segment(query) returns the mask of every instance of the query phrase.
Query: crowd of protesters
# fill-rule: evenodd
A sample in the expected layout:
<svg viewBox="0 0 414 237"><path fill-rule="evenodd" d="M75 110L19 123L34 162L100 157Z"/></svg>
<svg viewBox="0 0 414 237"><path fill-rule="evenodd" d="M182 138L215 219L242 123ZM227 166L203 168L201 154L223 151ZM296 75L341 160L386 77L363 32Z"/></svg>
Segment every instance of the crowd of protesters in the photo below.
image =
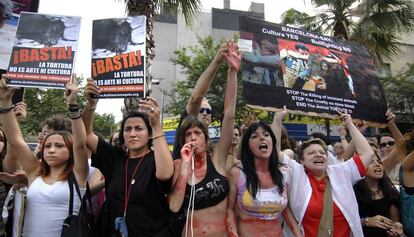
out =
<svg viewBox="0 0 414 237"><path fill-rule="evenodd" d="M61 236L63 222L68 215L70 196L70 179L75 178L82 196L89 188L93 196L92 211L95 217L95 236L249 236L329 236L340 237L357 236L414 236L414 130L404 135L400 133L395 123L395 114L387 112L389 133L376 138L364 138L365 126L354 125L351 115L337 111L343 125L338 131L341 139L329 149L328 139L320 134L313 134L299 145L288 134L281 122L288 112L286 107L276 113L272 124L251 119L240 127L235 124L237 77L240 68L241 54L235 42L229 41L222 45L211 63L198 80L182 115L177 129L173 153L169 151L160 120L160 106L154 98L139 99L139 109L126 114L121 123L120 130L114 133L108 142L93 131L94 112L97 108L100 88L89 78L83 92L87 102L82 111L77 103L78 87L71 82L66 85L65 95L70 118L56 117L42 121L38 147L32 152L24 140L18 122L27 116L25 103L13 105L11 99L15 89L6 85L7 75L3 75L0 84L0 111L2 122L0 133L0 154L2 161L0 177L0 204L10 211L7 218L0 218L0 236ZM213 147L209 137L208 129L213 109L205 98L210 85L218 69L225 62L228 68L224 99L224 116L221 122L221 137ZM10 209L6 199L7 194L14 192L14 209ZM75 196L72 209L77 215L82 201Z"/></svg>

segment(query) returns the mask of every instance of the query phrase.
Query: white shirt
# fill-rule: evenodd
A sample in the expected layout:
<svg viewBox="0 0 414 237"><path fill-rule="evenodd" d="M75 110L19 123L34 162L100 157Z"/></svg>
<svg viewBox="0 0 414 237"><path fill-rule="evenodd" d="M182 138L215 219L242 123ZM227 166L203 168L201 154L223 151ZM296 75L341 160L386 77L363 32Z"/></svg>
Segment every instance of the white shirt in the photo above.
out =
<svg viewBox="0 0 414 237"><path fill-rule="evenodd" d="M38 176L35 180L29 187L27 192L26 209L23 230L23 237L57 237L61 235L62 223L69 213L69 187L67 181L59 181L51 185L48 184L43 181L42 177ZM74 186L74 205L73 214L78 214L81 203L76 193L76 190ZM85 191L85 188L80 188L82 197Z"/></svg>
<svg viewBox="0 0 414 237"><path fill-rule="evenodd" d="M349 159L348 161L334 165L328 165L327 171L332 187L333 200L341 211L350 226L351 232L351 236L360 237L364 237L359 215L357 201L353 189L353 185L362 178L354 159ZM285 156L284 161L292 170L291 184L289 187L289 204L303 234L304 232L302 222L312 194L312 190L309 179L305 171L304 166L286 157ZM294 236L286 224L284 227L284 236Z"/></svg>

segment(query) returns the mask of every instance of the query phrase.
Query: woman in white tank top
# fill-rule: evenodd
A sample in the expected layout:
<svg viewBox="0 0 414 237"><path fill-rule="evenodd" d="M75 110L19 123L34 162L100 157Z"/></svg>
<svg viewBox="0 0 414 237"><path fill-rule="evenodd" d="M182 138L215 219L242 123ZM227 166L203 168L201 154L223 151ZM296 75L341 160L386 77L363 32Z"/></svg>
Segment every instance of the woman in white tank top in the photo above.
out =
<svg viewBox="0 0 414 237"><path fill-rule="evenodd" d="M28 187L26 203L26 210L23 231L23 236L35 237L39 236L46 237L53 237L60 236L63 220L68 216L69 202L69 187L67 181L68 174L73 171L78 183L81 188L85 188L87 179L89 167L87 161L86 134L84 126L76 100L79 89L72 83L67 84L65 93L69 108L73 135L67 132L59 131L48 134L44 140L40 163L35 157L24 140L15 116L8 108L12 108L12 104L11 99L15 89L6 87L5 79L8 77L3 74L3 78L0 82L0 107L2 108L3 126L5 133L11 147L15 152L19 163L23 168L27 175L28 181ZM74 215L79 211L80 201L78 198L74 198Z"/></svg>

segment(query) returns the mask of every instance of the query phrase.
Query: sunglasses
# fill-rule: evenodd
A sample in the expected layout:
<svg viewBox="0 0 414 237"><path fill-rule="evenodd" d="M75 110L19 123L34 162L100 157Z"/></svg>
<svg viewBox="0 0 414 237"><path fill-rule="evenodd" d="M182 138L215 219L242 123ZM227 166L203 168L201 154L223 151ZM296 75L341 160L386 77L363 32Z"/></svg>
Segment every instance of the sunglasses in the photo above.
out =
<svg viewBox="0 0 414 237"><path fill-rule="evenodd" d="M384 142L379 145L382 147L386 147L387 145L391 146L395 145L395 141L387 141L389 142Z"/></svg>
<svg viewBox="0 0 414 237"><path fill-rule="evenodd" d="M199 113L203 113L206 112L207 114L211 114L211 109L207 108L200 108Z"/></svg>

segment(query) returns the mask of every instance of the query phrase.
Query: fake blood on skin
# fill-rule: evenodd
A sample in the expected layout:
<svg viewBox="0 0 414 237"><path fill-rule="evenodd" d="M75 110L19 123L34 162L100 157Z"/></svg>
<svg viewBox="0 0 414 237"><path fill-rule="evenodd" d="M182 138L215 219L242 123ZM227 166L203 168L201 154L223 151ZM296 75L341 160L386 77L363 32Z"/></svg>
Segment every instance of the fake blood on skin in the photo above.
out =
<svg viewBox="0 0 414 237"><path fill-rule="evenodd" d="M205 166L206 162L206 160L204 159L194 159L194 163L195 175L198 179L202 179L205 176L207 167Z"/></svg>

